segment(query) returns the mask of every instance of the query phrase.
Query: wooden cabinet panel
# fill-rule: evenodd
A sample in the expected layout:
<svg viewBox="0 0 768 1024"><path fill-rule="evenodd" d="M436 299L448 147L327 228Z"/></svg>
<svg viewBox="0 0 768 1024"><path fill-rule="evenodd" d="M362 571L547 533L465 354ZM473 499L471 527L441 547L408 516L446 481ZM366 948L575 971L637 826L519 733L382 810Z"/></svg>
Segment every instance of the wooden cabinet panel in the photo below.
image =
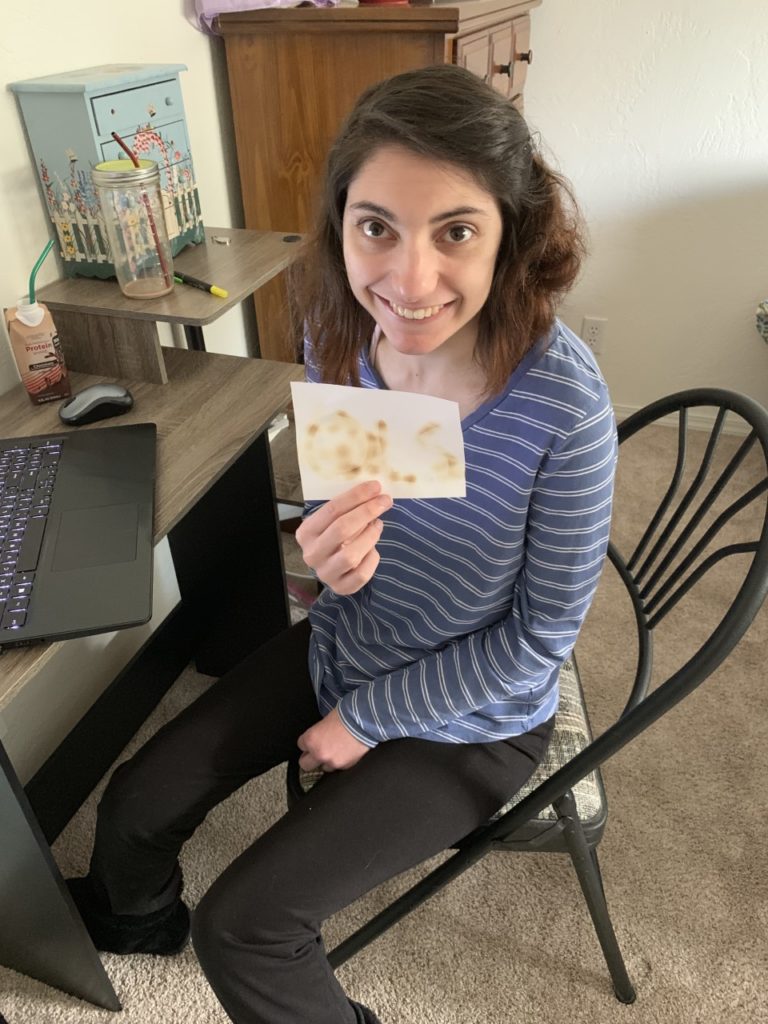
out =
<svg viewBox="0 0 768 1024"><path fill-rule="evenodd" d="M456 41L456 64L474 73L485 82L489 82L490 66L490 48L489 35L487 31L480 32L458 37Z"/></svg>
<svg viewBox="0 0 768 1024"><path fill-rule="evenodd" d="M520 106L522 109L522 99L528 68L532 60L532 51L530 46L531 30L529 15L513 19L513 56L511 82L509 95L514 100L520 96Z"/></svg>
<svg viewBox="0 0 768 1024"><path fill-rule="evenodd" d="M522 109L522 99L527 71L532 55L530 48L530 17L523 16L489 29L490 76L489 80L494 89L512 100Z"/></svg>
<svg viewBox="0 0 768 1024"><path fill-rule="evenodd" d="M390 32L378 37L368 34L342 34L319 37L311 33L297 32L281 38L273 35L235 37L227 46L231 96L235 118L235 132L246 226L261 224L263 230L304 231L309 227L319 173L329 146L342 121L363 89L397 71L443 62L443 36Z"/></svg>
<svg viewBox="0 0 768 1024"><path fill-rule="evenodd" d="M511 74L514 51L514 35L511 22L489 30L490 78L490 83L495 90L508 98L512 95L511 88Z"/></svg>

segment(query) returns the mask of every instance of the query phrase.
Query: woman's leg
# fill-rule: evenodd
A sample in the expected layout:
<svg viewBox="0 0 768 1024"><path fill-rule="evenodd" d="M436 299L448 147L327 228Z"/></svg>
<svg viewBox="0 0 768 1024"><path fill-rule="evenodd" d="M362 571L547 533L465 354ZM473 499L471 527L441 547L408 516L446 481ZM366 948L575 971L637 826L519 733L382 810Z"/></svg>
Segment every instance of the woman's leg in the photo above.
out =
<svg viewBox="0 0 768 1024"><path fill-rule="evenodd" d="M304 621L268 642L205 692L199 699L154 735L133 758L116 769L99 806L90 877L98 894L108 902L108 910L115 915L148 915L161 911L178 900L181 888L178 851L211 809L249 780L289 758L296 750L297 736L320 718L307 669L309 625Z"/></svg>
<svg viewBox="0 0 768 1024"><path fill-rule="evenodd" d="M328 963L320 935L321 922L371 888L448 847L484 822L527 780L543 754L550 734L550 723L514 740L488 744L442 744L412 738L384 743L370 751L352 769L329 774L220 876L200 903L193 920L193 942L203 970L234 1024L355 1024L362 1019L346 998Z"/></svg>

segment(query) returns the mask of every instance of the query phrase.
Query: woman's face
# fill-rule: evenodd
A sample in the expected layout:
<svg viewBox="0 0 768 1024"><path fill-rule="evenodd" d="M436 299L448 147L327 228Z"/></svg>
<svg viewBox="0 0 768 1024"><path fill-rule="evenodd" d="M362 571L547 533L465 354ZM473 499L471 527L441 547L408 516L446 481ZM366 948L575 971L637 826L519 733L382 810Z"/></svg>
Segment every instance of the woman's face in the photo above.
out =
<svg viewBox="0 0 768 1024"><path fill-rule="evenodd" d="M475 347L479 314L489 294L502 233L502 219L497 200L460 167L419 156L398 145L387 145L375 150L349 185L343 220L343 248L347 274L353 294L380 326L389 343L403 354L426 355L450 340Z"/></svg>

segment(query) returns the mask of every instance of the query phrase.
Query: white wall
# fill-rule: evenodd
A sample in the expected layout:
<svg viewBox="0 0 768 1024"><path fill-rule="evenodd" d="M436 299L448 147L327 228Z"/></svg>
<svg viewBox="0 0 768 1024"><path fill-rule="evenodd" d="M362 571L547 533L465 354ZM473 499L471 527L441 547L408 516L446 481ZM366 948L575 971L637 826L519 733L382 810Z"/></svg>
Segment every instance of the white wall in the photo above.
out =
<svg viewBox="0 0 768 1024"><path fill-rule="evenodd" d="M768 295L768 28L764 0L742 0L729 6L718 0L545 0L533 13L534 62L527 87L527 115L576 187L591 226L592 253L582 279L563 309L564 319L578 331L584 313L608 317L608 344L601 360L620 413L679 387L710 383L740 389L768 404L768 350L754 329L754 307ZM82 0L65 16L53 0L6 5L0 37L0 64L5 82L110 62L181 62L190 68L181 77L193 157L206 223L223 226L241 224L222 44L201 34L187 20L181 3L139 0L118 15L100 0ZM122 639L70 642L66 662L39 680L27 699L6 710L6 741L26 778L45 757L71 719L93 700L129 653ZM9 305L25 290L29 272L50 232L12 93L0 93L0 135L4 142L0 176L0 217L4 256L0 264L0 304ZM215 351L244 352L244 326L237 310L206 330L207 345ZM158 618L176 600L167 548L158 551L158 592L164 595ZM0 326L0 393L17 382ZM37 280L40 286L58 275L51 257ZM56 714L43 713L44 702L55 697Z"/></svg>
<svg viewBox="0 0 768 1024"><path fill-rule="evenodd" d="M591 257L582 279L564 306L563 317L578 332L584 313L608 317L608 339L601 363L620 413L675 389L704 384L736 388L768 405L768 349L754 328L754 307L768 295L768 21L764 0L742 0L728 5L716 0L545 0L532 14L534 59L526 91L526 114L574 184L591 228Z"/></svg>

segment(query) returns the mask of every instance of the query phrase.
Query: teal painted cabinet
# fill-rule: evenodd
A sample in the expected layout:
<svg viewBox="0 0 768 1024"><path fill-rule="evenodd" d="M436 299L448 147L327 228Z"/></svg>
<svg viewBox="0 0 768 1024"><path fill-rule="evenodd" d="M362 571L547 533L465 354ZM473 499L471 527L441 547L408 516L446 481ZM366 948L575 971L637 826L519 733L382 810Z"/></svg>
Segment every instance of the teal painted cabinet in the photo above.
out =
<svg viewBox="0 0 768 1024"><path fill-rule="evenodd" d="M154 160L159 164L165 217L174 256L188 244L203 241L204 232L179 79L184 64L150 65L114 64L12 83L10 87L16 94L38 173L43 195L56 235L66 276L113 277L110 251L90 170L101 161L126 157L110 133L116 132L140 158Z"/></svg>

